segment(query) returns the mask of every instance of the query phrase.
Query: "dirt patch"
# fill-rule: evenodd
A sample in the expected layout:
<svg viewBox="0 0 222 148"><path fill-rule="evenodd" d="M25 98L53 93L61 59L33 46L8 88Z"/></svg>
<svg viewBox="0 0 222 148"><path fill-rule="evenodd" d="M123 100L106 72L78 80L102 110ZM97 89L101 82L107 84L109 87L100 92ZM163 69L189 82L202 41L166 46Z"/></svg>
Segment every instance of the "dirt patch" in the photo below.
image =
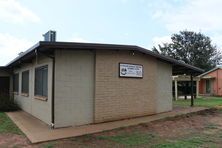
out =
<svg viewBox="0 0 222 148"><path fill-rule="evenodd" d="M61 140L56 143L54 147L56 148L60 148L65 146L65 148L83 148L88 147L99 148L103 147L101 148L106 148L121 147L121 144L115 143L111 141L105 140L99 139L101 138L97 138L94 136L82 136L80 137L79 137L68 139Z"/></svg>
<svg viewBox="0 0 222 148"><path fill-rule="evenodd" d="M13 134L0 134L0 147L31 147L29 142L27 138L25 136Z"/></svg>
<svg viewBox="0 0 222 148"><path fill-rule="evenodd" d="M143 131L144 130L150 131L148 132L153 132L157 133L160 137L172 138L180 136L201 131L205 128L206 124L208 124L209 120L208 118L216 114L214 113L216 112L209 110L207 110L207 111L195 113L196 114L190 114L173 118L166 119L161 121L157 121L145 124L143 124L144 128L140 129Z"/></svg>
<svg viewBox="0 0 222 148"><path fill-rule="evenodd" d="M101 136L103 135L108 136L112 136L121 134L125 133L125 134L134 132L145 133L152 133L161 137L167 137L165 138L173 137L171 138L183 135L188 134L191 132L202 130L204 127L204 123L206 120L202 118L200 117L202 116L195 116L197 117L192 117L188 119L182 119L178 120L166 121L154 122L146 124L142 124L137 126L124 128L117 131L115 130L108 132L107 132L96 134L96 136Z"/></svg>
<svg viewBox="0 0 222 148"><path fill-rule="evenodd" d="M194 117L183 118L185 119L174 120L168 121L156 122L145 125L145 129L146 127L149 132L155 132L161 137L175 137L185 135L191 133L189 132L193 132L201 130L204 128L204 124L206 121L206 119L201 116L192 116Z"/></svg>
<svg viewBox="0 0 222 148"><path fill-rule="evenodd" d="M105 135L106 136L110 136L119 135L119 134L136 132L143 133L152 133L159 136L159 137L172 138L185 135L194 132L202 131L209 122L209 116L213 121L212 117L217 117L216 114L215 110L206 110L206 111L190 114L185 115L166 119L152 122L135 126L128 127L101 133L95 134L93 135L97 136L101 136Z"/></svg>

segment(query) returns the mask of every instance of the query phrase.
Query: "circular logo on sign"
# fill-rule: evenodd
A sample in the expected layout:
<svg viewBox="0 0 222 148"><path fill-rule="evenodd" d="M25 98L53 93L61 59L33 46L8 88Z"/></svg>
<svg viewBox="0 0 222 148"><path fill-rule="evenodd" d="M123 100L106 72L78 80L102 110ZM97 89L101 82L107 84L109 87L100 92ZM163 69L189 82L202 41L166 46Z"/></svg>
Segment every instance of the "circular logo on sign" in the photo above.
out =
<svg viewBox="0 0 222 148"><path fill-rule="evenodd" d="M121 72L122 75L126 75L127 71L127 69L126 68L122 68L121 71Z"/></svg>

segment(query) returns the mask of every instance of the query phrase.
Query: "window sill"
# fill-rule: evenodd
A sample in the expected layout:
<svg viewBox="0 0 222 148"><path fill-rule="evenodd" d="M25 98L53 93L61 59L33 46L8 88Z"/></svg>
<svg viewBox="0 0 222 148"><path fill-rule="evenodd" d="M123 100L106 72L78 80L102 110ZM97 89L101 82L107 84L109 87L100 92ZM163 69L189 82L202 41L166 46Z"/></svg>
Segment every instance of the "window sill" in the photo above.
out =
<svg viewBox="0 0 222 148"><path fill-rule="evenodd" d="M30 95L27 93L21 93L21 96L28 97Z"/></svg>
<svg viewBox="0 0 222 148"><path fill-rule="evenodd" d="M43 96L34 96L35 99L43 101L47 101L48 98Z"/></svg>

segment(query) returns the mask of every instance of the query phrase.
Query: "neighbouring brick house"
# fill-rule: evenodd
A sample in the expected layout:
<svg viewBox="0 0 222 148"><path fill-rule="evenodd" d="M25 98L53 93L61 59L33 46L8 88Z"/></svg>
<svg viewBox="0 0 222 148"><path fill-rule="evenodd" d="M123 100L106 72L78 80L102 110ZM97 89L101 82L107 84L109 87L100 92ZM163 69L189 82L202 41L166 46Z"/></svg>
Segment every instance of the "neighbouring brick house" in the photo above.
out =
<svg viewBox="0 0 222 148"><path fill-rule="evenodd" d="M0 72L10 79L10 92L13 92L15 102L25 111L55 128L59 127L74 126L111 121L166 112L172 110L172 75L185 74L200 74L203 70L178 61L152 52L146 49L137 46L125 45L102 44L86 43L58 42L51 42L41 41L19 56L4 67L0 68Z"/></svg>
<svg viewBox="0 0 222 148"><path fill-rule="evenodd" d="M207 95L218 96L222 96L222 67L220 66L217 67L204 73L199 76L200 77L199 86L199 91L200 95Z"/></svg>

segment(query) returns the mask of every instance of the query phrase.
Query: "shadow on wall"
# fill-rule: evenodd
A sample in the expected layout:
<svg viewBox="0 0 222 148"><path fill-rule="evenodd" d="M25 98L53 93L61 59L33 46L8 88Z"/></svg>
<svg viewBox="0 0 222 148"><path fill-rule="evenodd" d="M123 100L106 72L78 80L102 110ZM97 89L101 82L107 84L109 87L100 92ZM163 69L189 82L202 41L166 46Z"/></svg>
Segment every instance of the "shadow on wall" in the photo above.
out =
<svg viewBox="0 0 222 148"><path fill-rule="evenodd" d="M14 103L14 99L13 97L9 97L11 96L7 93L1 93L0 96L0 112L4 112L15 111L19 110L19 107Z"/></svg>

